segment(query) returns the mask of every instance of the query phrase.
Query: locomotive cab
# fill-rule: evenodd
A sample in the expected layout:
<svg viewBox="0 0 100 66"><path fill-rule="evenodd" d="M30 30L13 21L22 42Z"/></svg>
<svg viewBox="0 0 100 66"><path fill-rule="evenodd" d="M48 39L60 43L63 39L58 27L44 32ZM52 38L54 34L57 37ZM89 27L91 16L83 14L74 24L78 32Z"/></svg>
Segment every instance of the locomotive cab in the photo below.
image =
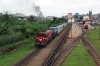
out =
<svg viewBox="0 0 100 66"><path fill-rule="evenodd" d="M47 38L47 34L43 33L38 33L36 36L36 42L40 43L41 41L41 43L46 41L47 40L46 36Z"/></svg>
<svg viewBox="0 0 100 66"><path fill-rule="evenodd" d="M36 44L35 42L36 47L43 47L41 46L45 47L51 38L53 31L52 30L48 30L45 32L41 32L37 33L36 38Z"/></svg>
<svg viewBox="0 0 100 66"><path fill-rule="evenodd" d="M89 25L88 24L84 24L84 29L88 29L89 27Z"/></svg>

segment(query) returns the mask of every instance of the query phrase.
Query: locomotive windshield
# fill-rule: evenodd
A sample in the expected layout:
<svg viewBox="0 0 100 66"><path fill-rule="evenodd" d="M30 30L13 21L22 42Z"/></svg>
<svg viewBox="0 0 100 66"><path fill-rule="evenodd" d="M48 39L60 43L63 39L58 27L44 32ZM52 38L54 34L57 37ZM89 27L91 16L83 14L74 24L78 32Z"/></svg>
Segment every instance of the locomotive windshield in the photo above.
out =
<svg viewBox="0 0 100 66"><path fill-rule="evenodd" d="M46 34L44 33L38 33L37 36L44 37L46 37Z"/></svg>

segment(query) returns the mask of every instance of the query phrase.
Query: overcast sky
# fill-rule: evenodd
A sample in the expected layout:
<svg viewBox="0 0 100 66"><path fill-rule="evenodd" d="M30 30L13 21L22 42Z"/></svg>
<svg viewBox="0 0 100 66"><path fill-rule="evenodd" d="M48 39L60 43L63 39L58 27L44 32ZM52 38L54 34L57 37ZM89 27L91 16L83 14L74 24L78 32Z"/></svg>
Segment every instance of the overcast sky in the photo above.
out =
<svg viewBox="0 0 100 66"><path fill-rule="evenodd" d="M69 12L74 14L74 13L78 12L80 14L87 14L89 10L92 10L93 14L95 14L100 13L100 0L0 0L0 12L3 13L3 11L8 11L14 14L17 13L22 13L26 15L32 15L30 14L35 15L36 15L36 14L33 8L33 6L34 2L36 6L40 6L41 9L40 9L43 15L46 16L55 16L59 17L65 15L67 15Z"/></svg>

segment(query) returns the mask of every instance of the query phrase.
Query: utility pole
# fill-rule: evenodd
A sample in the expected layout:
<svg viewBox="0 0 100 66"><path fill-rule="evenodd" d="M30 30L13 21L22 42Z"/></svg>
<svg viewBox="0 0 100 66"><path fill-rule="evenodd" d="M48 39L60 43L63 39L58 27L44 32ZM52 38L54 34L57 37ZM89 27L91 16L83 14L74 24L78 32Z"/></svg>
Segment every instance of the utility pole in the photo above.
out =
<svg viewBox="0 0 100 66"><path fill-rule="evenodd" d="M95 22L94 24L94 36L95 34Z"/></svg>
<svg viewBox="0 0 100 66"><path fill-rule="evenodd" d="M100 39L100 22L98 23L99 25L99 41Z"/></svg>
<svg viewBox="0 0 100 66"><path fill-rule="evenodd" d="M71 18L71 40L72 38L72 16Z"/></svg>

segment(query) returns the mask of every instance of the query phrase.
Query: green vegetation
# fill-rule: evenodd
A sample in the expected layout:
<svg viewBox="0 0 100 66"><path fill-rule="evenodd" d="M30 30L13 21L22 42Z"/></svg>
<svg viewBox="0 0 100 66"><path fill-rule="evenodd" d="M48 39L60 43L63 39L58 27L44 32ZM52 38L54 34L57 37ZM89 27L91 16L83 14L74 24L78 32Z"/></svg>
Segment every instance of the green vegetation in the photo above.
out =
<svg viewBox="0 0 100 66"><path fill-rule="evenodd" d="M44 19L40 20L34 16L32 15L31 15L27 18L26 19L23 17L14 17L10 14L11 13L7 11L1 16L0 17L0 66L13 66L11 65L21 59L35 49L35 45L34 44L35 40L35 36L37 32L43 31L47 30L50 26L54 26L62 23L66 21L65 20L64 18L55 18L52 20L48 20Z"/></svg>
<svg viewBox="0 0 100 66"><path fill-rule="evenodd" d="M48 27L52 26L56 26L63 23L67 22L69 21L62 17L61 18L53 17L53 19L48 25Z"/></svg>
<svg viewBox="0 0 100 66"><path fill-rule="evenodd" d="M32 15L30 15L28 19L28 21L32 23L32 22L36 22L36 17Z"/></svg>
<svg viewBox="0 0 100 66"><path fill-rule="evenodd" d="M32 23L25 21L17 21L19 22L15 22L13 25L9 25L8 23L8 28L5 29L7 30L8 34L6 32L5 34L3 30L2 32L4 33L0 35L0 39L1 39L0 43L0 47L2 47L6 45L10 45L11 43L12 47L10 46L8 50L9 50L13 49L11 50L18 48L14 46L16 46L14 43L22 41L26 39L32 40L33 41L35 36L37 32L48 29L48 24L45 23L48 21L41 22L43 23L39 22ZM4 50L3 48L3 53L1 48L0 50L1 54L2 54L6 53L7 49L6 47ZM3 29L6 27L2 28ZM6 24L5 26L7 26Z"/></svg>
<svg viewBox="0 0 100 66"><path fill-rule="evenodd" d="M18 49L13 52L11 52L8 54L0 56L0 66L11 66L16 62L23 58L28 54L35 49L34 43L30 43L32 44L26 44L22 46Z"/></svg>
<svg viewBox="0 0 100 66"><path fill-rule="evenodd" d="M87 35L88 40L90 41L97 50L99 53L100 55L100 45L99 32L99 26L97 26L95 27L95 31L93 30L89 30L89 31Z"/></svg>
<svg viewBox="0 0 100 66"><path fill-rule="evenodd" d="M95 64L90 56L87 51L82 42L79 42L78 44L71 52L65 59L60 66L95 66Z"/></svg>

